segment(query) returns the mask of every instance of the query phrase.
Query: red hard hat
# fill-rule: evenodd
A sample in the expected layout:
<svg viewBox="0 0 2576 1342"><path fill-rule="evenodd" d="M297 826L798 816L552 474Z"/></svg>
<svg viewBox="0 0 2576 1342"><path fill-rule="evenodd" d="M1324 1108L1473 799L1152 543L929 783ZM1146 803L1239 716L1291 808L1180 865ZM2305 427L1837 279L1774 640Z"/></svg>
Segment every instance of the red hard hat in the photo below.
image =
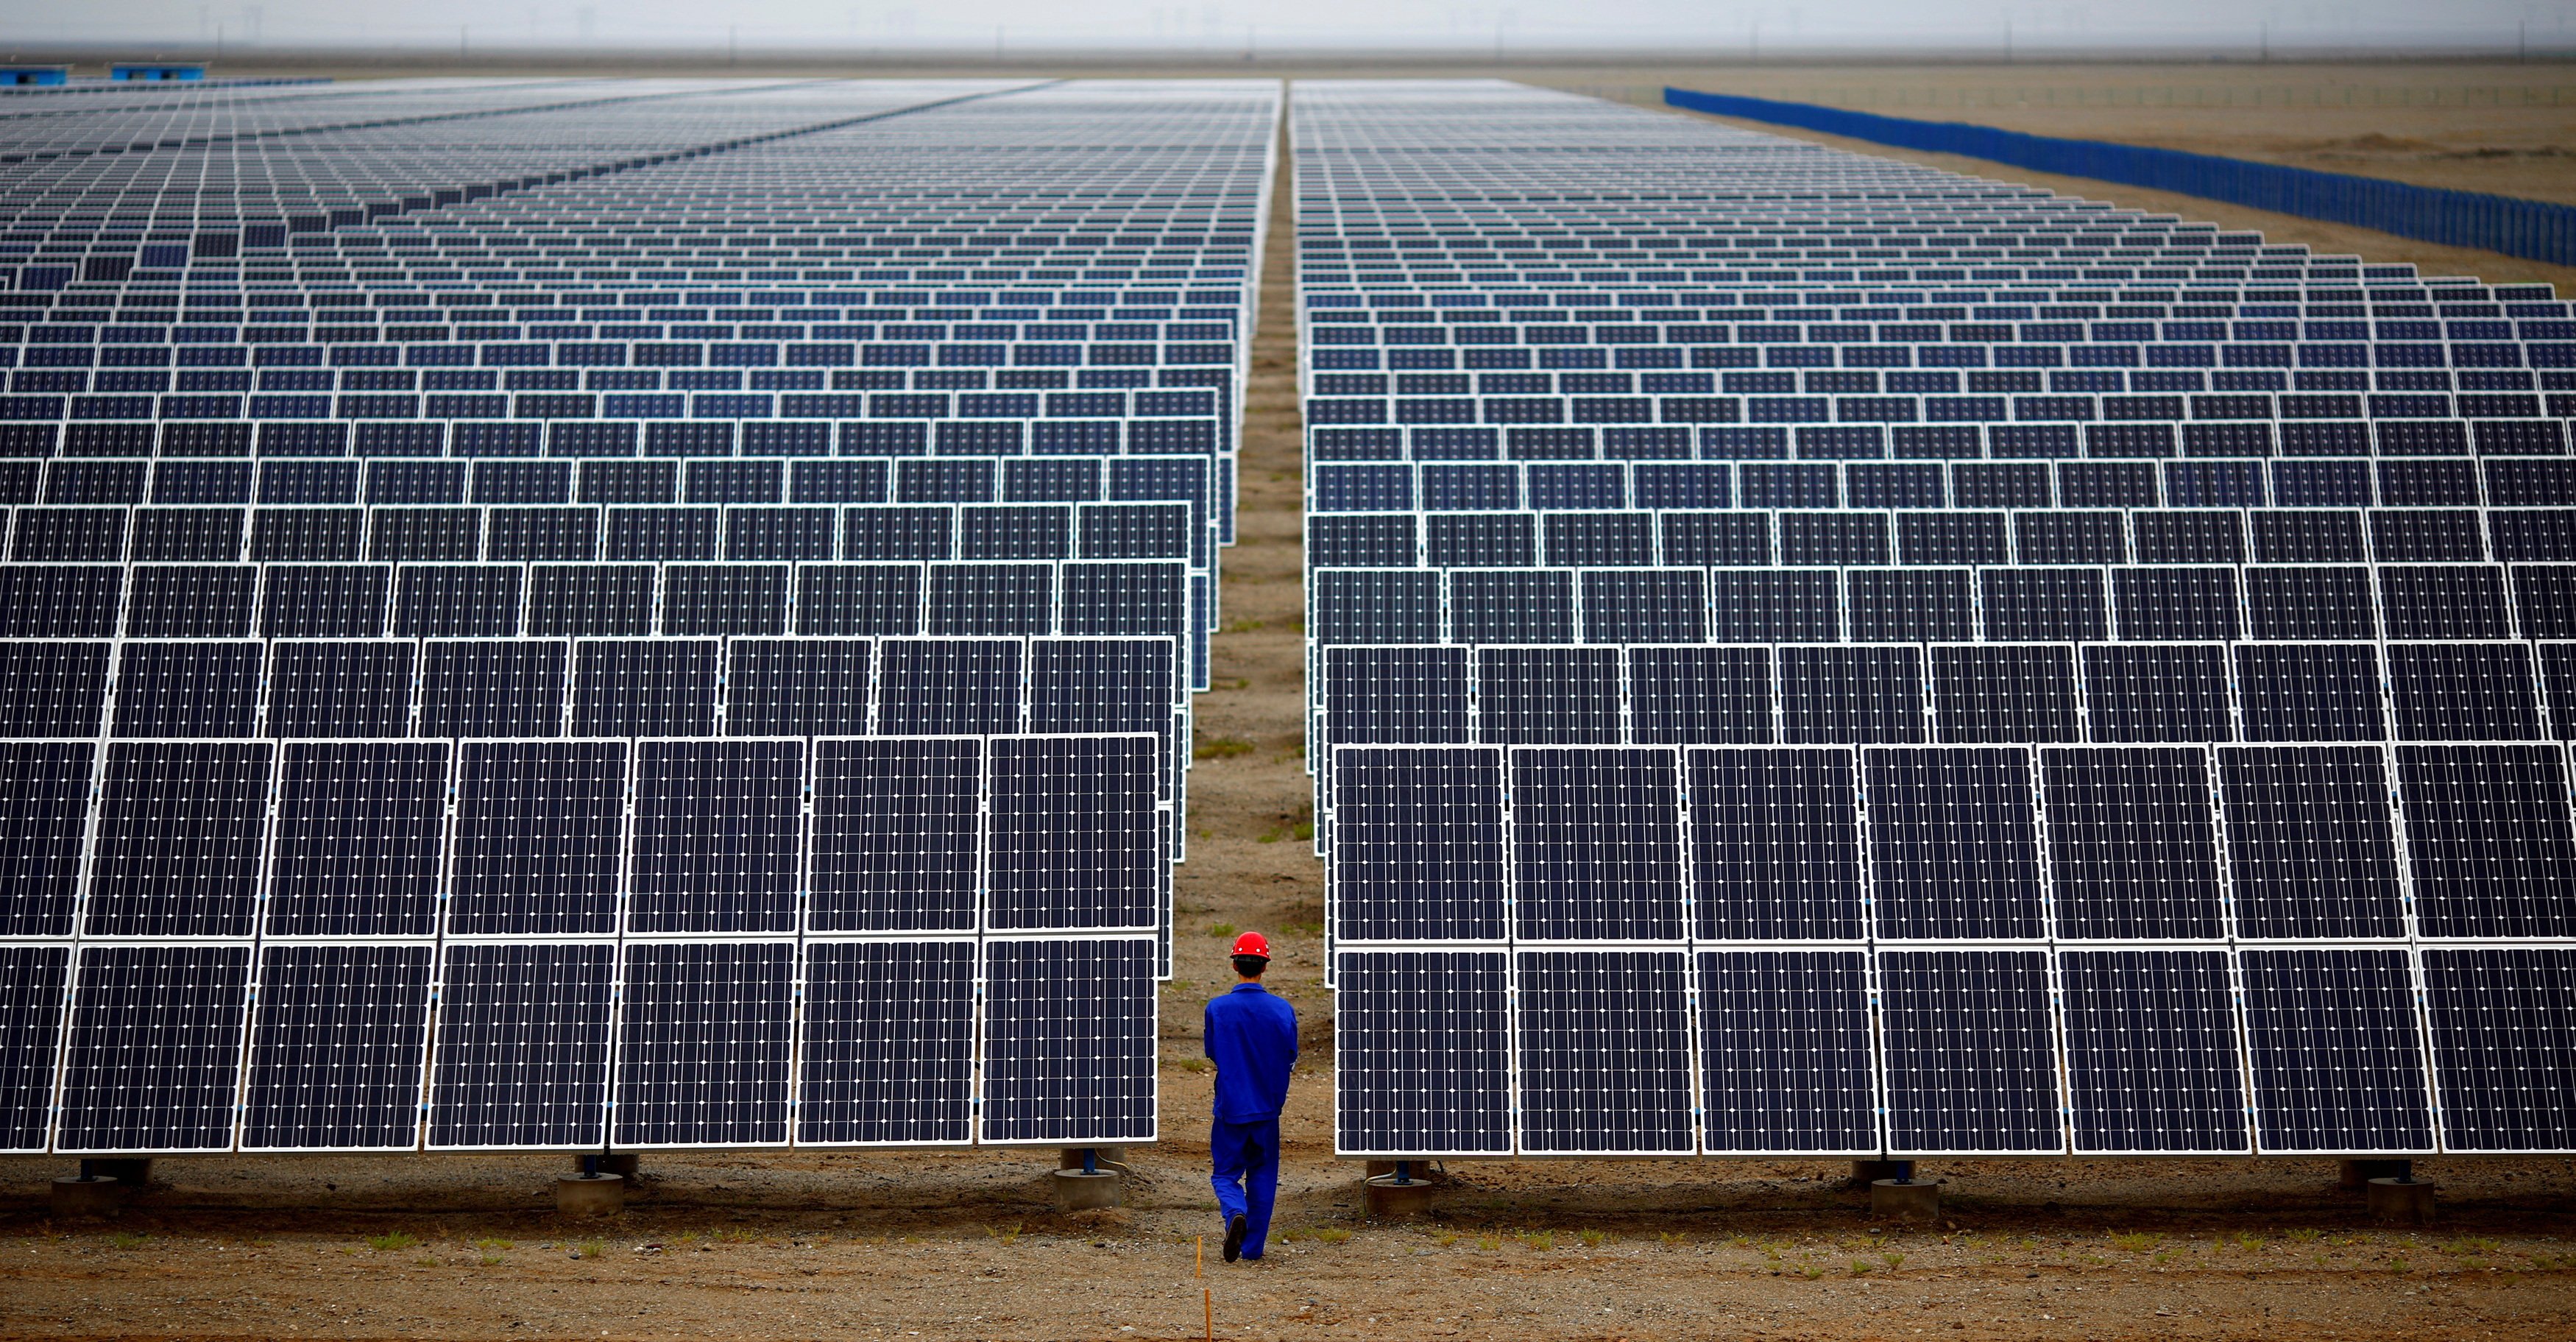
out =
<svg viewBox="0 0 2576 1342"><path fill-rule="evenodd" d="M1234 941L1231 956L1253 956L1268 959L1271 954L1269 946L1263 935L1257 932L1244 932Z"/></svg>

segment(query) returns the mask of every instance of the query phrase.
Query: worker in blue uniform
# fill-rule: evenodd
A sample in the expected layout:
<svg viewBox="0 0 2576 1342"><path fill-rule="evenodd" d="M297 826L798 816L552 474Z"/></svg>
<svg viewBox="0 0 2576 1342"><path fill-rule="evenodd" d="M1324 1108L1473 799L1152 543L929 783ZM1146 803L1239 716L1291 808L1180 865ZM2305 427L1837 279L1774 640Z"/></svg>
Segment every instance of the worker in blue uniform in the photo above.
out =
<svg viewBox="0 0 2576 1342"><path fill-rule="evenodd" d="M1241 982L1206 1003L1203 1048L1216 1067L1211 1144L1212 1180L1226 1228L1222 1257L1228 1262L1262 1259L1274 1204L1280 1157L1280 1118L1298 1048L1297 1014L1288 1002L1266 990L1260 981L1271 956L1265 937L1248 931L1235 941L1231 959Z"/></svg>

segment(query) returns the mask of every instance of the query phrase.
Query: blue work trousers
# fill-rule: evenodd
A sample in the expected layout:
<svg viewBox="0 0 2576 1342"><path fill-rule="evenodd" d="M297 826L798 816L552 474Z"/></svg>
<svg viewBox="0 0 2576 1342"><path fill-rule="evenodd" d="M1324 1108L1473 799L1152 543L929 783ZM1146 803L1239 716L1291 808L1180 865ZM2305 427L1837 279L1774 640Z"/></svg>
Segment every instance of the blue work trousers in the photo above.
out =
<svg viewBox="0 0 2576 1342"><path fill-rule="evenodd" d="M1221 1221L1229 1226L1234 1215L1246 1216L1248 1231L1241 1250L1244 1259L1262 1258L1275 1200L1280 1158L1280 1124L1276 1117L1251 1123L1213 1122L1211 1135L1212 1185L1219 1201Z"/></svg>

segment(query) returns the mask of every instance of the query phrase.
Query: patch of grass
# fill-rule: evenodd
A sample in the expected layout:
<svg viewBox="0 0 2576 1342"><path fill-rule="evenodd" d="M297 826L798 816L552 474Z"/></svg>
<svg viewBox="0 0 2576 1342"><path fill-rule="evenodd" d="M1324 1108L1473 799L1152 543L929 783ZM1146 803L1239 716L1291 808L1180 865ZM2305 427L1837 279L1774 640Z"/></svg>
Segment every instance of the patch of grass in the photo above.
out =
<svg viewBox="0 0 2576 1342"><path fill-rule="evenodd" d="M1221 628L1220 633L1246 633L1260 630L1266 627L1266 622L1258 619L1239 619L1228 620Z"/></svg>
<svg viewBox="0 0 2576 1342"><path fill-rule="evenodd" d="M1850 1275L1857 1277L1863 1277L1869 1275L1873 1269L1873 1265L1865 1259L1853 1259L1850 1265Z"/></svg>
<svg viewBox="0 0 2576 1342"><path fill-rule="evenodd" d="M2500 1246L2492 1240L2480 1238L2461 1238L2439 1246L2442 1252L2458 1257L2492 1256L2501 1252Z"/></svg>
<svg viewBox="0 0 2576 1342"><path fill-rule="evenodd" d="M399 1231L368 1237L365 1241L367 1247L379 1252L398 1251L412 1247L418 1242L414 1236Z"/></svg>
<svg viewBox="0 0 2576 1342"><path fill-rule="evenodd" d="M1252 742L1242 738L1218 735L1200 736L1194 743L1193 752L1194 758L1201 761L1236 757L1251 753L1255 748Z"/></svg>
<svg viewBox="0 0 2576 1342"><path fill-rule="evenodd" d="M1658 1232L1658 1241L1668 1246L1678 1246L1688 1242L1687 1232L1668 1230Z"/></svg>
<svg viewBox="0 0 2576 1342"><path fill-rule="evenodd" d="M1448 1248L1454 1246L1461 1237L1458 1233L1451 1231L1442 1231L1434 1233L1434 1241L1440 1248Z"/></svg>
<svg viewBox="0 0 2576 1342"><path fill-rule="evenodd" d="M607 1246L603 1241L594 1240L581 1243L573 1252L576 1257L587 1260L601 1258L607 1254Z"/></svg>
<svg viewBox="0 0 2576 1342"><path fill-rule="evenodd" d="M1819 1279L1824 1275L1824 1270L1818 1266L1811 1264L1803 1266L1802 1273L1806 1279L1811 1281Z"/></svg>
<svg viewBox="0 0 2576 1342"><path fill-rule="evenodd" d="M141 1247L149 1238L147 1234L125 1231L115 1231L108 1236L108 1242L111 1247L120 1250L131 1250Z"/></svg>
<svg viewBox="0 0 2576 1342"><path fill-rule="evenodd" d="M2405 1274L2411 1270L2406 1258L2400 1257L2391 1257L2388 1261L2388 1268L2392 1273Z"/></svg>
<svg viewBox="0 0 2576 1342"><path fill-rule="evenodd" d="M2160 1241L2160 1237L2144 1232L2127 1232L2112 1235L2111 1240L2114 1245L2129 1253L2145 1253L2155 1248Z"/></svg>
<svg viewBox="0 0 2576 1342"><path fill-rule="evenodd" d="M1903 1253L1898 1251L1888 1251L1882 1253L1881 1257L1886 1267L1891 1271L1898 1269L1907 1256Z"/></svg>
<svg viewBox="0 0 2576 1342"><path fill-rule="evenodd" d="M1488 1235L1480 1235L1475 1241L1476 1248L1485 1252L1496 1252L1500 1250L1501 1244L1499 1237Z"/></svg>
<svg viewBox="0 0 2576 1342"><path fill-rule="evenodd" d="M508 1251L516 1247L513 1242L505 1239L491 1238L484 1238L476 1241L475 1247L487 1253L496 1253ZM684 1236L684 1240L690 1238L694 1238L694 1233Z"/></svg>
<svg viewBox="0 0 2576 1342"><path fill-rule="evenodd" d="M2159 1265L2167 1264L2171 1259L2172 1255L2170 1251L2159 1251L2153 1255L2152 1262Z"/></svg>
<svg viewBox="0 0 2576 1342"><path fill-rule="evenodd" d="M2265 1245L2265 1239L2258 1233L2248 1231L2237 1234L2235 1242L2237 1247L2249 1252L2261 1250Z"/></svg>
<svg viewBox="0 0 2576 1342"><path fill-rule="evenodd" d="M982 1228L989 1238L1007 1247L1013 1245L1024 1229L1024 1223L1013 1223L1006 1228L992 1225L987 1225Z"/></svg>
<svg viewBox="0 0 2576 1342"><path fill-rule="evenodd" d="M1598 1229L1587 1228L1579 1232L1578 1236L1583 1246L1589 1249L1598 1249L1612 1238L1609 1233Z"/></svg>
<svg viewBox="0 0 2576 1342"><path fill-rule="evenodd" d="M415 1260L415 1267L434 1268L440 1265L439 1260L434 1257L426 1255Z"/></svg>
<svg viewBox="0 0 2576 1342"><path fill-rule="evenodd" d="M1251 683L1248 678L1238 677L1234 678L1213 680L1210 688L1215 691L1239 691L1249 689Z"/></svg>
<svg viewBox="0 0 2576 1342"><path fill-rule="evenodd" d="M1213 1069L1213 1063L1205 1057L1182 1058L1177 1065L1183 1070L1195 1074L1205 1073Z"/></svg>
<svg viewBox="0 0 2576 1342"><path fill-rule="evenodd" d="M1238 931L1237 927L1229 923L1216 923L1209 926L1208 933L1212 938L1223 939L1235 936Z"/></svg>
<svg viewBox="0 0 2576 1342"><path fill-rule="evenodd" d="M1351 1239L1353 1233L1349 1230L1335 1227L1320 1227L1312 1232L1315 1239L1327 1245L1339 1245Z"/></svg>
<svg viewBox="0 0 2576 1342"><path fill-rule="evenodd" d="M501 1265L505 1260L498 1254L486 1253L480 1256L480 1265L487 1268Z"/></svg>
<svg viewBox="0 0 2576 1342"><path fill-rule="evenodd" d="M1533 1249L1541 1251L1552 1251L1554 1247L1553 1231L1522 1231L1518 1236L1522 1243Z"/></svg>
<svg viewBox="0 0 2576 1342"><path fill-rule="evenodd" d="M2304 1244L2313 1243L2320 1239L2322 1231L2314 1227L2297 1227L2284 1232L2285 1238L2295 1243Z"/></svg>

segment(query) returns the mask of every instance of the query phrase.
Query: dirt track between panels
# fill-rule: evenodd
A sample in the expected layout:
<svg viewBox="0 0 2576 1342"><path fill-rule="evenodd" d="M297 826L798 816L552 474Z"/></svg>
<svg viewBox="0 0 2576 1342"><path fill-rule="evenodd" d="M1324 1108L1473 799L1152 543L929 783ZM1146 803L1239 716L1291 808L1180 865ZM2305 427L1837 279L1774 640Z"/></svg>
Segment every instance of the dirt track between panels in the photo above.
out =
<svg viewBox="0 0 2576 1342"><path fill-rule="evenodd" d="M1946 1221L1923 1231L1874 1222L1839 1162L1530 1162L1457 1165L1428 1222L1374 1225L1360 1216L1356 1167L1331 1158L1330 1002L1320 985L1321 870L1303 840L1298 442L1287 199L1274 208L1243 455L1240 542L1227 556L1215 690L1199 700L1191 857L1180 878L1179 976L1163 1000L1162 1145L1137 1151L1130 1207L1066 1217L1048 1211L1043 1152L654 1154L622 1219L565 1223L550 1211L560 1160L529 1157L291 1157L172 1160L114 1224L50 1223L41 1195L63 1160L0 1159L0 1336L155 1338L679 1338L1179 1339L1222 1338L1448 1337L1518 1339L1874 1338L2049 1339L2421 1337L2562 1339L2576 1334L2576 1161L2425 1161L2418 1172L2442 1184L2443 1222L2420 1230L2374 1227L2327 1162L1945 1162ZM1201 1161L1209 1087L1196 1061L1196 1007L1223 972L1221 927L1262 928L1283 951L1273 977L1306 1016L1308 1053L1289 1111L1278 1237L1266 1265L1197 1269L1199 1237L1216 1231Z"/></svg>

